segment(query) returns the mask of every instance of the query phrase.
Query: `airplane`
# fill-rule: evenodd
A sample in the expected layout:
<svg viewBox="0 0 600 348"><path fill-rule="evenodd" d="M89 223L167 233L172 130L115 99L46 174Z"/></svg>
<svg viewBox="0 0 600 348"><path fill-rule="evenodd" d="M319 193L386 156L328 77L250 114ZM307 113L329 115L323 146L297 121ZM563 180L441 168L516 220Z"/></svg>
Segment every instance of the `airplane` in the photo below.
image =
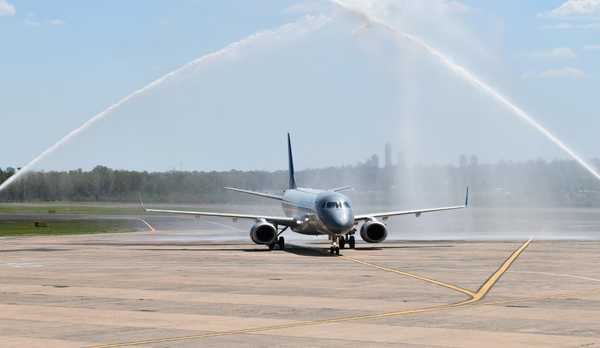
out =
<svg viewBox="0 0 600 348"><path fill-rule="evenodd" d="M170 210L162 209L146 209L140 199L143 210L147 212L180 215L231 218L235 221L239 219L255 220L250 232L250 237L253 242L259 245L267 245L271 251L276 246L283 251L285 247L285 241L282 235L288 228L297 233L307 235L327 235L331 243L329 250L330 255L339 255L341 250L348 244L349 248L354 249L356 241L354 235L357 231L357 227L361 222L360 235L366 243L381 243L388 237L388 230L385 222L389 217L405 215L414 215L418 217L424 213L462 209L468 207L469 195L469 188L467 187L464 205L412 210L382 212L354 215L351 200L341 192L352 188L347 186L325 190L320 190L298 187L296 183L290 133L287 134L289 176L288 188L284 190L282 195L271 194L230 187L224 189L259 197L280 201L284 212L285 216L253 215L249 214Z"/></svg>

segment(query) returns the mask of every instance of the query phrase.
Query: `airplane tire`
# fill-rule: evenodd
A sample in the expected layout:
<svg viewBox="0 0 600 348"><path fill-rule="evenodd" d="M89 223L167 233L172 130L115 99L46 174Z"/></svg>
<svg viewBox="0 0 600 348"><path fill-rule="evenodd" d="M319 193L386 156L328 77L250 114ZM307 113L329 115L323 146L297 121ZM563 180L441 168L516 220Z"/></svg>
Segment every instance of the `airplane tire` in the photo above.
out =
<svg viewBox="0 0 600 348"><path fill-rule="evenodd" d="M279 237L277 244L278 244L280 250L284 250L285 246L285 242L284 237Z"/></svg>
<svg viewBox="0 0 600 348"><path fill-rule="evenodd" d="M355 248L355 238L354 236L350 236L348 241L349 245L350 250Z"/></svg>
<svg viewBox="0 0 600 348"><path fill-rule="evenodd" d="M344 249L345 247L346 241L344 237L345 236L340 236L339 241L339 247L340 249Z"/></svg>
<svg viewBox="0 0 600 348"><path fill-rule="evenodd" d="M335 250L333 246L331 247L330 247L329 251L330 255L334 255L334 250Z"/></svg>

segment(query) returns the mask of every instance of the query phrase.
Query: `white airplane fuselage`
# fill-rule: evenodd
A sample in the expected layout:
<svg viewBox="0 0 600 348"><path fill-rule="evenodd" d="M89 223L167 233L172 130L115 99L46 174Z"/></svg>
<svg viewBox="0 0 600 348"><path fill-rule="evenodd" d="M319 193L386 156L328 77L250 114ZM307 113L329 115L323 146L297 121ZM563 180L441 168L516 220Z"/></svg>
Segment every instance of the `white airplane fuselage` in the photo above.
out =
<svg viewBox="0 0 600 348"><path fill-rule="evenodd" d="M301 188L284 190L282 202L282 207L286 216L295 218L303 223L291 227L292 230L298 233L309 235L342 235L346 234L354 229L354 216L350 199L346 196L338 192Z"/></svg>

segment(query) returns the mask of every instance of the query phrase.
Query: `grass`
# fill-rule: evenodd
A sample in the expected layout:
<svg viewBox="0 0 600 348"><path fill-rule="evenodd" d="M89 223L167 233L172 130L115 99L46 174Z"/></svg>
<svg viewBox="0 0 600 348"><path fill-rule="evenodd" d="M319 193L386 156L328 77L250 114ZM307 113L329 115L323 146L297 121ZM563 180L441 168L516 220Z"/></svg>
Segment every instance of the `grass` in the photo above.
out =
<svg viewBox="0 0 600 348"><path fill-rule="evenodd" d="M25 204L7 203L5 204L0 204L0 214L71 214L94 215L113 215L134 214L138 214L142 211L140 207L131 205L125 206L120 206L84 205L60 203L54 204Z"/></svg>
<svg viewBox="0 0 600 348"><path fill-rule="evenodd" d="M103 233L126 232L135 230L130 221L120 220L63 220L41 221L6 221L0 220L0 237L7 236L22 236L45 235L63 235L84 234Z"/></svg>

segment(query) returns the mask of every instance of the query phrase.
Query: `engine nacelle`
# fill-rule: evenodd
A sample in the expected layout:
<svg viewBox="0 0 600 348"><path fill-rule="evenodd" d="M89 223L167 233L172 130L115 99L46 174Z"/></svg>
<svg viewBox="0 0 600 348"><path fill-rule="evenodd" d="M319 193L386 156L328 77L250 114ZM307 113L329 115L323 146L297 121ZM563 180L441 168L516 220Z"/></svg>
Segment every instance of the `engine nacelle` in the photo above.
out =
<svg viewBox="0 0 600 348"><path fill-rule="evenodd" d="M273 243L277 240L277 230L275 226L265 221L259 221L252 227L250 233L250 237L254 243L259 244L265 245L269 245Z"/></svg>
<svg viewBox="0 0 600 348"><path fill-rule="evenodd" d="M375 220L366 221L362 226L360 230L360 235L363 240L368 243L378 243L382 242L386 239L388 234L386 225L379 221Z"/></svg>

